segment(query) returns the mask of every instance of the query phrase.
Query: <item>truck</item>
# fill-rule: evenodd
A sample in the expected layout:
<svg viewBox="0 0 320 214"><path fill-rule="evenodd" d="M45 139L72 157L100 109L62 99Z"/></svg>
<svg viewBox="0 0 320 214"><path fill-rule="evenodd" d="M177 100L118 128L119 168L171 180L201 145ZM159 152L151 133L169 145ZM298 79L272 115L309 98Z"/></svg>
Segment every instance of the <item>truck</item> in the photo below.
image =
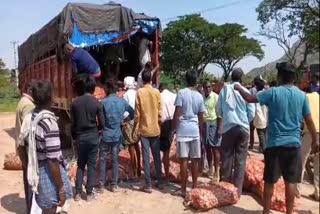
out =
<svg viewBox="0 0 320 214"><path fill-rule="evenodd" d="M152 45L150 48L150 53L152 64L156 68L153 74L153 84L158 85L160 76L159 67L159 42L161 34L161 24L158 18L135 12L131 9L116 3L111 2L103 5L80 3L68 3L61 12L38 31L31 35L24 43L19 46L18 51L19 62L18 66L19 76L19 88L21 92L25 85L33 79L40 80L47 80L51 82L53 86L54 96L52 109L59 118L60 135L63 147L70 147L71 143L71 135L70 106L75 96L71 82L73 75L71 63L69 58L65 56L63 47L66 42L71 43L73 46L86 49L96 60L99 64L102 72L101 81L102 82L111 77L117 80L122 80L126 76L134 76L136 79L141 69L139 61L143 52L136 38L141 38L148 39Z"/></svg>

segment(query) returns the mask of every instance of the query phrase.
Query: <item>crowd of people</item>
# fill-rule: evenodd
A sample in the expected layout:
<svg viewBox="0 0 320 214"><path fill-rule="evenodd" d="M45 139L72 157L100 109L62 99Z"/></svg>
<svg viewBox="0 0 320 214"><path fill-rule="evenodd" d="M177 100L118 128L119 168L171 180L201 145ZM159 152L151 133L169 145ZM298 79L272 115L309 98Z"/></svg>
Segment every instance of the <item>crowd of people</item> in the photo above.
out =
<svg viewBox="0 0 320 214"><path fill-rule="evenodd" d="M191 160L192 188L197 187L199 173L207 174L214 182L224 181L232 183L238 188L239 198L242 193L248 149L253 149L254 141L250 133L256 128L259 139L259 151L263 152L265 165L264 178L265 183L264 190L263 214L270 213L270 205L273 192L273 186L281 176L285 179L287 213L293 213L294 198L301 194L301 182L303 181L304 167L310 153L314 154L314 179L315 191L312 197L319 202L319 93L310 91L306 94L294 86L294 68L288 63L277 63L279 85L268 88L265 81L259 76L254 79L254 86L250 91L241 84L244 73L240 68L233 70L230 83L225 83L219 94L215 93L211 83L207 81L198 84L196 72L186 72L186 87L174 93L163 82L158 89L152 86L152 70L147 66L141 72L142 87L137 89L134 77L125 77L123 90L119 94L119 83L110 79L104 85L106 97L99 100L93 96L96 86L95 77L100 74L99 69L92 67L93 75L84 76L75 86L77 95L70 107L72 127L72 137L77 146L77 167L74 200L79 202L85 194L86 201L92 201L95 197L95 192L103 194L106 184L106 165L107 155L111 154L112 166L112 178L110 190L116 193L119 189L119 153L122 143L128 147L133 180L138 181L142 174L141 155L143 162L144 184L140 190L151 194L153 186L150 171L150 150L153 157L156 174L155 187L161 190L170 182L170 149L172 142L176 143L176 155L180 162L181 188L173 192L173 195L185 197L187 193L188 164ZM33 196L44 214L55 213L58 206L62 206L72 197L71 184L67 176L65 165L62 155L57 118L50 109L52 98L52 84L44 80L35 80L28 84L17 107L16 127L18 136L16 148L23 165L23 175L27 208L30 213ZM99 185L94 188L94 182L98 156L100 160L99 169ZM83 195L83 181L86 167L87 171L86 191ZM72 52L72 46L66 46L67 51ZM166 175L162 176L162 163ZM301 129L304 120L306 125Z"/></svg>

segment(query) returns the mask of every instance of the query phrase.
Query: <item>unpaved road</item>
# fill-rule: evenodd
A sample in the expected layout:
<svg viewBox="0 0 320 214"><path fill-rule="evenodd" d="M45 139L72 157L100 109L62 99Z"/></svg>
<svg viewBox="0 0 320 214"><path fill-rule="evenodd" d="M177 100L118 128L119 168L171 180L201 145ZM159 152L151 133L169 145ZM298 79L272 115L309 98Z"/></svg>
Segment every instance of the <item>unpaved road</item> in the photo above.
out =
<svg viewBox="0 0 320 214"><path fill-rule="evenodd" d="M98 195L98 199L90 203L83 201L78 203L71 201L69 213L74 214L85 214L89 213L94 214L110 213L114 214L153 213L155 214L170 213L178 214L183 213L193 213L193 211L187 209L182 205L183 200L179 198L171 196L169 193L177 187L173 186L167 187L162 193L156 190L151 194L141 193L135 189L142 184L137 183L136 187L125 183L121 185L121 191L117 193L112 193L107 191L102 195ZM22 171L4 171L2 166L5 154L14 151L14 128L15 116L11 113L0 113L0 196L1 201L0 214L12 213L23 214L25 213L24 195L23 190L22 175ZM243 195L240 200L236 205L208 211L207 213L246 214L256 214L261 213L262 207L251 195ZM303 190L303 197L299 199L300 209L299 213L310 213L319 214L319 204L306 198L306 196L312 193L312 186L305 183Z"/></svg>

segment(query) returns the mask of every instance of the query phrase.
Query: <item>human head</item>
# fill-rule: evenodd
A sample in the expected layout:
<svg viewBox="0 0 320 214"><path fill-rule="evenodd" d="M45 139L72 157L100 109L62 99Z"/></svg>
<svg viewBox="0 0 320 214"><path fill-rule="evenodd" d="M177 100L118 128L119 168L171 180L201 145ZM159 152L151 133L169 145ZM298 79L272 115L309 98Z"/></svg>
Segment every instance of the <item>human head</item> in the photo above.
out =
<svg viewBox="0 0 320 214"><path fill-rule="evenodd" d="M147 62L145 65L145 68L150 70L150 72L153 68L153 66L151 62Z"/></svg>
<svg viewBox="0 0 320 214"><path fill-rule="evenodd" d="M107 80L106 83L106 88L107 94L115 94L117 92L118 88L117 83L113 80Z"/></svg>
<svg viewBox="0 0 320 214"><path fill-rule="evenodd" d="M32 91L32 97L33 97L36 108L41 110L50 108L52 100L52 86L50 82L46 80L37 80L33 86Z"/></svg>
<svg viewBox="0 0 320 214"><path fill-rule="evenodd" d="M124 78L124 83L123 81L125 89L134 89L136 88L135 83L135 78L131 76L128 76Z"/></svg>
<svg viewBox="0 0 320 214"><path fill-rule="evenodd" d="M269 85L271 87L276 87L277 86L277 82L275 81L271 81Z"/></svg>
<svg viewBox="0 0 320 214"><path fill-rule="evenodd" d="M67 42L64 46L64 50L67 55L71 55L71 54L75 48L72 44L68 43Z"/></svg>
<svg viewBox="0 0 320 214"><path fill-rule="evenodd" d="M186 73L186 77L185 77L186 79L187 87L192 87L196 86L197 82L197 73L194 71L189 71Z"/></svg>
<svg viewBox="0 0 320 214"><path fill-rule="evenodd" d="M151 82L152 77L151 70L149 68L145 68L142 72L142 78L143 84L147 84Z"/></svg>
<svg viewBox="0 0 320 214"><path fill-rule="evenodd" d="M254 86L256 87L257 91L259 91L263 90L265 86L265 82L263 78L262 79L261 75L260 75L254 78Z"/></svg>
<svg viewBox="0 0 320 214"><path fill-rule="evenodd" d="M244 74L243 70L240 68L235 68L232 72L231 78L232 82L240 82L241 84L242 78Z"/></svg>
<svg viewBox="0 0 320 214"><path fill-rule="evenodd" d="M166 83L160 83L159 88L160 93L161 92L166 89L168 90L168 84Z"/></svg>
<svg viewBox="0 0 320 214"><path fill-rule="evenodd" d="M95 90L96 84L96 82L94 78L88 75L85 80L84 83L84 92L86 93L93 94Z"/></svg>
<svg viewBox="0 0 320 214"><path fill-rule="evenodd" d="M28 82L24 85L23 92L24 93L28 94L28 95L32 96L32 89L36 82L36 80L32 79L32 80Z"/></svg>
<svg viewBox="0 0 320 214"><path fill-rule="evenodd" d="M295 71L293 65L287 62L280 62L282 63L278 63L277 62L276 67L278 71L278 75L277 73L278 79L280 84L293 84L293 83L295 79Z"/></svg>
<svg viewBox="0 0 320 214"><path fill-rule="evenodd" d="M209 96L212 91L212 86L210 82L208 81L204 81L202 85L203 87L204 94L205 96Z"/></svg>

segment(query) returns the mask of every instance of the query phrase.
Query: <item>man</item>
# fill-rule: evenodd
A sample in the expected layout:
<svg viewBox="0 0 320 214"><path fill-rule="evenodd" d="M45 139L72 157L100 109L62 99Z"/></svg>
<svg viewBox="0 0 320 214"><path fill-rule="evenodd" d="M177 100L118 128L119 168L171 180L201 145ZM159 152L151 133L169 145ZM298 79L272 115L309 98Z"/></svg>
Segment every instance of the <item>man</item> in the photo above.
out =
<svg viewBox="0 0 320 214"><path fill-rule="evenodd" d="M125 112L129 112L129 120L132 120L134 116L134 111L132 107L123 99L117 96L116 92L118 91L117 83L113 81L108 81L106 84L106 88L108 96L100 102L102 103L105 114L105 126L103 130L102 139L100 146L99 157L100 155L100 174L98 192L103 193L103 191L106 179L106 165L107 155L109 151L112 156L112 176L111 191L116 192L119 190L118 185L119 169L118 154L120 150L121 141L122 137L121 130L121 123Z"/></svg>
<svg viewBox="0 0 320 214"><path fill-rule="evenodd" d="M267 115L268 111L266 106L264 105L260 105L258 102L256 105L256 111L255 116L253 122L253 126L256 128L259 140L259 151L262 153L265 147L266 132L267 124ZM265 87L265 81L259 76L260 77L256 77L254 81L256 91L257 91L254 95L258 92L263 91Z"/></svg>
<svg viewBox="0 0 320 214"><path fill-rule="evenodd" d="M310 112L308 101L306 95L296 87L293 84L295 77L294 67L287 62L277 63L279 87L274 87L270 89L260 92L255 96L248 93L239 86L234 86L247 102L255 103L259 102L262 105L266 105L269 111L266 149L264 153L265 158L264 185L264 190L263 213L266 214L270 213L270 207L274 183L276 183L282 174L285 181L286 191L286 213L289 214L293 212L293 208L295 195L295 185L300 182L302 169L301 152L301 124L304 117L312 138L312 146L315 152L319 151L319 146L317 142L317 137L316 130Z"/></svg>
<svg viewBox="0 0 320 214"><path fill-rule="evenodd" d="M72 45L73 44L67 43L66 43L64 47L65 53L69 56L70 56L73 68L73 72L76 74L86 73L93 77L98 78L101 76L101 71L99 65L96 61L90 54L89 52L81 48L77 48Z"/></svg>
<svg viewBox="0 0 320 214"><path fill-rule="evenodd" d="M26 115L32 111L35 107L33 98L31 96L32 92L32 88L35 83L35 80L31 80L30 82L26 84L24 89L23 92L24 92L20 100L17 105L16 112L16 124L15 128L16 134L16 152L18 155L22 163L23 175L24 188L25 194L25 200L28 214L30 213L32 202L32 192L29 186L27 176L27 166L28 162L27 147L25 146L19 145L19 137L22 123Z"/></svg>
<svg viewBox="0 0 320 214"><path fill-rule="evenodd" d="M141 175L141 155L139 142L140 140L137 132L134 134L136 134L136 138L132 138L133 131L134 119L123 124L123 126L122 130L124 142L128 147L129 152L130 156L131 167L133 178L133 180L137 180ZM136 92L135 79L134 77L128 76L124 78L124 83L126 90L123 97L132 108L135 109Z"/></svg>
<svg viewBox="0 0 320 214"><path fill-rule="evenodd" d="M311 116L315 126L317 134L317 139L319 140L319 102L320 97L316 88L314 88L310 87L307 94L306 94L309 104L311 112ZM310 154L312 149L311 145L312 141L312 136L309 130L307 129L306 128L306 123L304 126L302 142L301 150L302 154L302 165L301 184L303 181L306 163ZM319 201L319 153L315 153L314 156L314 184L315 190L313 194L309 196L315 200ZM297 186L297 196L299 197L301 194L301 186L299 183Z"/></svg>
<svg viewBox="0 0 320 214"><path fill-rule="evenodd" d="M177 156L180 161L181 185L181 190L177 190L174 195L185 197L188 177L188 160L191 159L192 167L192 177L193 183L192 188L196 188L199 169L199 164L201 156L201 136L203 124L203 114L205 111L203 96L197 91L197 77L196 72L187 72L186 77L187 88L180 90L177 96L175 103L176 108L175 111L172 124L171 136L171 140L173 140L175 134L176 136L177 151Z"/></svg>
<svg viewBox="0 0 320 214"><path fill-rule="evenodd" d="M150 172L150 147L153 157L156 171L157 181L157 187L163 190L161 165L160 146L159 135L160 137L160 129L162 109L161 105L161 97L160 92L156 89L152 88L151 83L152 74L150 69L145 68L142 73L142 79L144 86L137 91L136 101L135 106L135 115L133 131L138 128L141 136L142 149L144 170L145 180L145 185L140 190L150 194L152 192Z"/></svg>
<svg viewBox="0 0 320 214"><path fill-rule="evenodd" d="M205 98L205 106L204 121L205 119L204 128L204 136L203 138L206 151L207 159L209 167L209 175L211 176L213 175L213 182L218 182L220 177L220 162L221 160L220 155L221 137L218 132L219 129L222 129L222 122L221 118L219 118L217 110L217 105L219 96L212 91L212 85L207 81L203 82L203 87ZM214 168L215 170L213 174L213 161L214 163ZM214 162L213 160L214 157Z"/></svg>
<svg viewBox="0 0 320 214"><path fill-rule="evenodd" d="M237 187L239 196L241 196L243 184L248 148L248 143L250 128L250 123L253 119L255 112L255 108L254 104L248 104L241 96L238 92L234 91L233 86L238 85L244 90L249 93L247 89L241 85L242 78L244 74L241 68L233 70L231 77L232 82L225 85L219 95L218 106L218 114L222 117L223 121L222 142L221 146L222 150L222 157L221 180L232 183Z"/></svg>
<svg viewBox="0 0 320 214"><path fill-rule="evenodd" d="M102 106L96 99L93 95L96 85L95 81L92 77L88 76L87 77L82 84L78 84L78 88L77 89L79 97L76 98L71 105L72 136L76 141L78 145L78 158L77 165L78 165L76 177L76 193L74 197L75 202L81 200L82 187L85 167L87 164L87 184L86 189L87 201L91 201L94 199L93 190L94 181L95 175L96 159L98 151L99 143L99 138L98 131L103 129L104 125L104 116Z"/></svg>
<svg viewBox="0 0 320 214"><path fill-rule="evenodd" d="M160 145L160 149L163 153L163 157L162 161L164 166L166 177L166 183L169 183L169 178L170 174L169 170L170 166L170 158L169 160L171 143L170 138L170 134L172 123L172 121L175 109L175 105L174 105L176 98L176 94L175 94L168 90L168 85L164 83L161 83L159 87L160 93L161 91L162 111L162 118L161 116L162 122L161 126Z"/></svg>

